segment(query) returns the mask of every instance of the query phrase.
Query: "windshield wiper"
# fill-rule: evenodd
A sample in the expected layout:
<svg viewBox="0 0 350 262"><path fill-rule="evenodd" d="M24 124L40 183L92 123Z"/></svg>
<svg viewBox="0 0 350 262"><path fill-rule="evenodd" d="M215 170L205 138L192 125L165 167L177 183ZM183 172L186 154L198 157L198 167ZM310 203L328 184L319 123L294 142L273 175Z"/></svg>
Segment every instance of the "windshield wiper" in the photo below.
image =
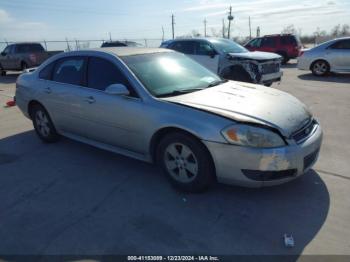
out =
<svg viewBox="0 0 350 262"><path fill-rule="evenodd" d="M224 79L220 80L214 81L210 83L209 83L207 87L209 88L212 87L222 84L228 82L228 80Z"/></svg>
<svg viewBox="0 0 350 262"><path fill-rule="evenodd" d="M162 97L175 96L189 93L202 90L205 88L192 88L190 89L186 89L176 90L171 92L158 95L157 97Z"/></svg>

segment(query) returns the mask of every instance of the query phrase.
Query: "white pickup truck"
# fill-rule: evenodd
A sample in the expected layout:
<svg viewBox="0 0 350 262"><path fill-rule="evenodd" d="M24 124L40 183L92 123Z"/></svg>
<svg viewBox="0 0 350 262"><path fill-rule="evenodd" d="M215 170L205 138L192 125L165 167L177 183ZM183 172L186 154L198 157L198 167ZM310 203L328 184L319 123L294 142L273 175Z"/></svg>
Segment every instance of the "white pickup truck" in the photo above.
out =
<svg viewBox="0 0 350 262"><path fill-rule="evenodd" d="M276 54L264 52L251 52L242 46L231 40L220 38L191 38L187 39L178 39L165 41L161 45L162 48L168 48L186 54L194 60L206 67L223 78L231 80L261 84L268 86L271 86L273 82L280 82L283 74L280 69L282 61L282 57Z"/></svg>

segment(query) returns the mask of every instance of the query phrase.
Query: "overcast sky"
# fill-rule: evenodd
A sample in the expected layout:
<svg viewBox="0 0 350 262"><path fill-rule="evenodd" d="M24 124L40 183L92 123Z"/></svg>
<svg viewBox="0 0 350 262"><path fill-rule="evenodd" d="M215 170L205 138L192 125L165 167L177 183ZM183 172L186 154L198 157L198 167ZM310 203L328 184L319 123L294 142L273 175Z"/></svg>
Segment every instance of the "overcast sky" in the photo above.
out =
<svg viewBox="0 0 350 262"><path fill-rule="evenodd" d="M280 33L285 26L292 24L304 34L313 33L317 27L328 30L337 24L350 23L350 0L237 0L233 1L217 0L152 0L148 1L134 0L101 0L97 1L73 0L48 1L42 0L0 0L0 37L11 41L28 40L56 40L65 38L90 39L107 39L110 31L113 38L161 38L163 25L165 32L165 38L171 38L171 14L174 13L176 22L175 29L176 35L188 34L194 29L203 34L203 21L206 17L208 24L208 30L210 34L212 28L220 30L222 26L222 19L227 17L228 7L232 5L235 18L232 28L232 36L249 36L248 17L251 16L253 32L260 25L262 34Z"/></svg>

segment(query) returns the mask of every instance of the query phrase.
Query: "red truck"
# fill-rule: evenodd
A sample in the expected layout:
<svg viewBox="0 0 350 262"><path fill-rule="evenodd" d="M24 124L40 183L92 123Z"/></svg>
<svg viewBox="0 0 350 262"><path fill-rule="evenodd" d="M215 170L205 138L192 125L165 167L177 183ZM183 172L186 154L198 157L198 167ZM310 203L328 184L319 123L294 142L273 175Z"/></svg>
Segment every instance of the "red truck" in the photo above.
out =
<svg viewBox="0 0 350 262"><path fill-rule="evenodd" d="M297 58L299 55L303 47L301 42L298 36L291 34L276 34L274 35L268 35L261 37L255 38L249 41L245 46L248 50L253 51L259 51L270 52L278 54L283 57L283 64L287 63L290 59Z"/></svg>

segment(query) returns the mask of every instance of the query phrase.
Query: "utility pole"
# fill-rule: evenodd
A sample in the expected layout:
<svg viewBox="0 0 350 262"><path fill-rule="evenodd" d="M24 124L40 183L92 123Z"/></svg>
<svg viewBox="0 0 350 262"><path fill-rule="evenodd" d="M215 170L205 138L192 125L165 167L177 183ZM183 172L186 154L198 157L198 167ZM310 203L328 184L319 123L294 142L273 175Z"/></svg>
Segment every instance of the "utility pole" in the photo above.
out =
<svg viewBox="0 0 350 262"><path fill-rule="evenodd" d="M175 36L174 27L175 23L174 14L172 14L172 37L174 40Z"/></svg>
<svg viewBox="0 0 350 262"><path fill-rule="evenodd" d="M257 37L260 37L260 30L261 32L259 25L257 28Z"/></svg>
<svg viewBox="0 0 350 262"><path fill-rule="evenodd" d="M111 31L110 33L109 31L109 38L111 42L112 40Z"/></svg>
<svg viewBox="0 0 350 262"><path fill-rule="evenodd" d="M162 42L164 42L164 27L162 25Z"/></svg>
<svg viewBox="0 0 350 262"><path fill-rule="evenodd" d="M204 37L207 37L207 21L205 18L203 22L204 22Z"/></svg>
<svg viewBox="0 0 350 262"><path fill-rule="evenodd" d="M228 17L229 22L228 29L228 39L230 39L230 34L231 26L231 22L234 18L232 15L232 6L230 6L230 9Z"/></svg>
<svg viewBox="0 0 350 262"><path fill-rule="evenodd" d="M222 37L225 38L225 21L226 20L222 19Z"/></svg>
<svg viewBox="0 0 350 262"><path fill-rule="evenodd" d="M250 37L250 41L252 39L252 35L251 26L251 18L249 15L249 27Z"/></svg>

